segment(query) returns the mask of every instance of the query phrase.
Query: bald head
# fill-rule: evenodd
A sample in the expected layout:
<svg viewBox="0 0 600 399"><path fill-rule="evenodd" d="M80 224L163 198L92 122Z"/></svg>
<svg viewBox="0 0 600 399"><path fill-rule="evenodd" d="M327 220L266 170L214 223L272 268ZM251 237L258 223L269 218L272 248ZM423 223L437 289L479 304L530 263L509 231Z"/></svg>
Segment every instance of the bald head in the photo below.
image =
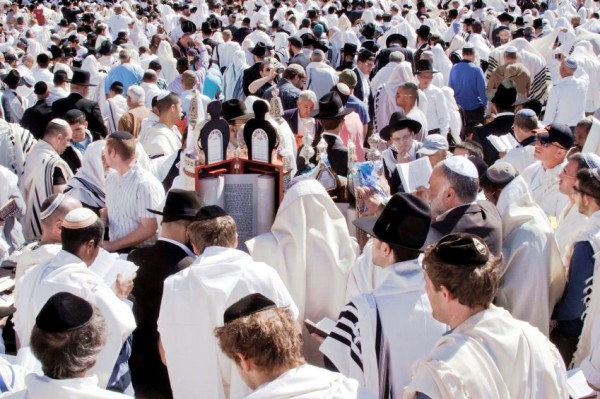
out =
<svg viewBox="0 0 600 399"><path fill-rule="evenodd" d="M42 204L40 213L42 218L42 241L44 244L49 243L61 243L61 236L62 222L65 216L71 211L75 209L82 208L82 203L75 198L67 194L53 194L46 199Z"/></svg>

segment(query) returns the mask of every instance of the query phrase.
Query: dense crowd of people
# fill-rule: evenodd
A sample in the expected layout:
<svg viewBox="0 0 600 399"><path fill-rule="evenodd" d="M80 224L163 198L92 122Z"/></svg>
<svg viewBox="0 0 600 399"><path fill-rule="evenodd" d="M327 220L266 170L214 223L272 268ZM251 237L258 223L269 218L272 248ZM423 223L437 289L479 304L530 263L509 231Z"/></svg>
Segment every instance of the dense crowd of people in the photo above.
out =
<svg viewBox="0 0 600 399"><path fill-rule="evenodd" d="M433 398L569 398L568 370L600 394L600 278L594 278L600 242L600 6L593 0L152 0L146 1L4 0L0 2L0 275L15 281L0 298L3 353L0 359L0 393L6 398ZM268 230L246 241L238 234L240 221L215 202L214 186L200 185L187 168L244 157L282 166L284 193ZM254 131L269 145L259 150Z"/></svg>

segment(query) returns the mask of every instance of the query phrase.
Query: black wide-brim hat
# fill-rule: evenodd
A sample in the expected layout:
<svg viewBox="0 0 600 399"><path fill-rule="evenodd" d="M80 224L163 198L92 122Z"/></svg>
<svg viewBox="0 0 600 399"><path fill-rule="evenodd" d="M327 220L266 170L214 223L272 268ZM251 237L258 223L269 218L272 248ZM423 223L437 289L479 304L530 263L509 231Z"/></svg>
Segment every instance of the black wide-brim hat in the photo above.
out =
<svg viewBox="0 0 600 399"><path fill-rule="evenodd" d="M517 100L517 90L514 84L508 85L510 87L506 87L505 84L500 84L495 92L493 97L490 101L495 104L502 106L507 106L509 107L514 105Z"/></svg>
<svg viewBox="0 0 600 399"><path fill-rule="evenodd" d="M194 191L190 191L178 189L173 189L168 192L162 212L151 209L146 209L151 213L163 216L163 222L170 222L184 219L185 220L193 220L196 216L198 212L202 207L202 201L199 195Z"/></svg>
<svg viewBox="0 0 600 399"><path fill-rule="evenodd" d="M426 59L420 59L417 63L416 67L415 68L415 74L419 74L422 72L427 72L438 73L438 71L434 69L433 65L431 61Z"/></svg>
<svg viewBox="0 0 600 399"><path fill-rule="evenodd" d="M379 216L367 217L357 219L352 222L357 228L378 239L389 244L415 251L422 252L430 228L431 220L431 215L429 206L423 201L414 195L405 193L397 193L391 197L387 204Z"/></svg>
<svg viewBox="0 0 600 399"><path fill-rule="evenodd" d="M265 57L265 56L267 53L267 47L265 43L263 42L258 42L254 48L250 51L250 53L257 56L258 57Z"/></svg>
<svg viewBox="0 0 600 399"><path fill-rule="evenodd" d="M358 52L358 47L356 44L350 43L345 43L342 49L342 52L346 55L356 55Z"/></svg>
<svg viewBox="0 0 600 399"><path fill-rule="evenodd" d="M238 99L231 99L222 103L221 114L222 118L228 122L230 122L239 119L251 119L253 116L253 114L248 113L244 103Z"/></svg>
<svg viewBox="0 0 600 399"><path fill-rule="evenodd" d="M20 73L15 69L10 70L7 74L0 75L0 79L7 85L9 86L22 85L23 83Z"/></svg>
<svg viewBox="0 0 600 399"><path fill-rule="evenodd" d="M406 48L408 44L408 42L407 38L403 35L399 33L395 33L390 35L386 38L386 47L389 48L391 43L400 41L399 42L401 43L402 47Z"/></svg>
<svg viewBox="0 0 600 399"><path fill-rule="evenodd" d="M389 124L382 129L379 134L382 139L386 140L390 140L393 132L407 128L412 132L417 133L421 130L422 126L420 122L410 119L406 119L402 112L394 112L390 118Z"/></svg>
<svg viewBox="0 0 600 399"><path fill-rule="evenodd" d="M343 103L340 96L337 92L329 92L322 97L319 101L319 109L312 112L310 115L316 119L333 119L345 116L352 112L352 109L344 107Z"/></svg>
<svg viewBox="0 0 600 399"><path fill-rule="evenodd" d="M91 84L90 81L90 73L87 71L79 69L73 69L73 75L71 79L67 80L68 83L77 85L82 86L96 86L95 84Z"/></svg>

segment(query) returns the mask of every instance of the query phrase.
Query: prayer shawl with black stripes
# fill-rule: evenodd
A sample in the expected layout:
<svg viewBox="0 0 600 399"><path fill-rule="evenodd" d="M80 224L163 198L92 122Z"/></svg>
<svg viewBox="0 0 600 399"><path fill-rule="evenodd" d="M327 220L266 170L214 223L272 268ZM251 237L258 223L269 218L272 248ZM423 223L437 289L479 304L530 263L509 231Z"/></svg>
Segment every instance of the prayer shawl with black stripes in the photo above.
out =
<svg viewBox="0 0 600 399"><path fill-rule="evenodd" d="M381 399L402 398L404 388L410 381L412 364L427 354L446 330L445 326L433 319L430 304L424 289L425 281L420 263L418 259L394 264L388 268L389 274L380 286L371 293L355 297L348 305L343 308L335 328L321 346L320 350L339 372L348 377L357 379L361 385L366 387Z"/></svg>
<svg viewBox="0 0 600 399"><path fill-rule="evenodd" d="M26 156L36 144L36 140L29 131L16 124L10 124L0 118L0 165L9 169L18 176L21 176Z"/></svg>
<svg viewBox="0 0 600 399"><path fill-rule="evenodd" d="M66 181L70 180L73 174L67 163L63 160L50 144L43 140L39 140L27 156L24 167L23 175L21 177L20 185L26 204L28 211L25 216L25 220L23 225L25 240L33 240L41 234L41 226L40 211L42 204L46 198L53 194L53 174L56 168L60 168Z"/></svg>

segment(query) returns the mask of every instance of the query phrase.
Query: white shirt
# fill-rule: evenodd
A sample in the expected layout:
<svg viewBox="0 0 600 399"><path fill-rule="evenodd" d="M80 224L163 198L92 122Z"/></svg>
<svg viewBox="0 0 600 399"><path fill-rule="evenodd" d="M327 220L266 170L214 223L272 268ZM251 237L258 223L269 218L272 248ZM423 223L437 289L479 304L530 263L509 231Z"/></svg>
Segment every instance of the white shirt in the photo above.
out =
<svg viewBox="0 0 600 399"><path fill-rule="evenodd" d="M157 217L147 209L159 209L165 198L164 188L158 180L149 172L144 169L137 163L121 177L116 171L111 171L107 177L105 189L110 239L112 241L125 237L141 226L140 218L153 218ZM152 245L156 238L151 238L138 245L145 246Z"/></svg>
<svg viewBox="0 0 600 399"><path fill-rule="evenodd" d="M44 81L49 87L53 87L53 77L54 77L53 73L48 70L47 68L42 68L44 69L39 69L35 70L32 74L35 82Z"/></svg>
<svg viewBox="0 0 600 399"><path fill-rule="evenodd" d="M427 118L424 113L420 110L416 104L407 114L405 118L414 120L419 122L422 126L421 130L417 133L415 139L421 143L428 134L428 122Z"/></svg>
<svg viewBox="0 0 600 399"><path fill-rule="evenodd" d="M160 94L161 91L155 83L142 82L140 85L143 90L144 90L145 94L145 105L148 109L152 109L152 99Z"/></svg>
<svg viewBox="0 0 600 399"><path fill-rule="evenodd" d="M98 379L95 375L79 378L57 380L44 376L40 376L32 373L25 377L26 386L23 390L4 396L11 399L28 399L32 398L41 399L69 398L88 399L125 399L130 397L119 393L106 390L98 387Z"/></svg>
<svg viewBox="0 0 600 399"><path fill-rule="evenodd" d="M557 84L550 89L543 124L549 124L558 123L573 127L585 117L586 101L588 86L588 82L587 77L574 78L572 75L564 78Z"/></svg>
<svg viewBox="0 0 600 399"><path fill-rule="evenodd" d="M426 89L423 92L427 98L428 103L426 117L428 130L440 129L440 134L446 138L449 130L449 121L448 108L446 104L445 97L441 89L432 84Z"/></svg>
<svg viewBox="0 0 600 399"><path fill-rule="evenodd" d="M528 167L523 171L522 175L528 185L533 198L549 217L551 216L558 217L570 200L567 196L559 192L559 176L567 162L566 159L564 162L548 170L544 169L540 161L538 161Z"/></svg>
<svg viewBox="0 0 600 399"><path fill-rule="evenodd" d="M521 146L514 148L507 152L505 156L497 160L496 162L505 162L509 163L514 166L517 172L521 173L529 166L537 161L534 156L535 148L534 144L525 146L526 147Z"/></svg>
<svg viewBox="0 0 600 399"><path fill-rule="evenodd" d="M213 56L217 61L221 69L227 67L233 63L235 58L235 52L241 49L240 44L236 42L231 40L220 44L216 47Z"/></svg>
<svg viewBox="0 0 600 399"><path fill-rule="evenodd" d="M112 38L112 40L116 40L119 32L121 31L125 31L129 32L128 26L131 22L131 18L122 13L123 14L117 15L113 15L104 22L108 25L110 34Z"/></svg>
<svg viewBox="0 0 600 399"><path fill-rule="evenodd" d="M298 132L293 132L305 136L308 134L312 135L313 137L315 136L315 132L316 122L314 118L302 118L298 115Z"/></svg>

